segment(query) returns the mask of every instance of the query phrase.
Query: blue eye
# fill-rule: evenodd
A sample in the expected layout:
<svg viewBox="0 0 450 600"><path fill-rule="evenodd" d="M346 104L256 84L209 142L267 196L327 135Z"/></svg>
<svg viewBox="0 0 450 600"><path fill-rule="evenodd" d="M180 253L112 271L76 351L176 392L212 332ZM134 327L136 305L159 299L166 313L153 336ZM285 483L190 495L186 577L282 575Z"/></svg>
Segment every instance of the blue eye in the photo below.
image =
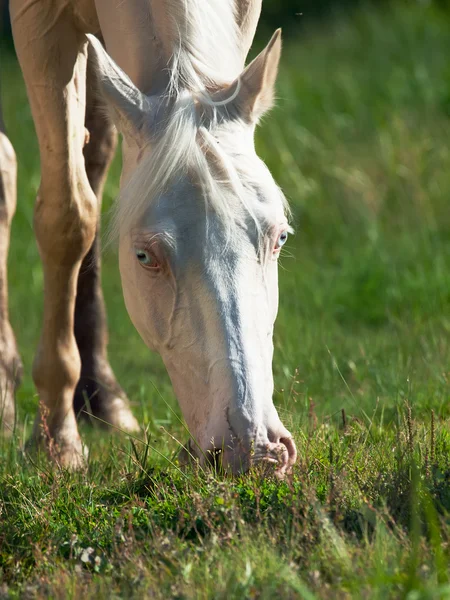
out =
<svg viewBox="0 0 450 600"><path fill-rule="evenodd" d="M283 231L280 235L278 239L276 244L275 249L276 250L280 249L286 242L288 238L288 234L287 231Z"/></svg>
<svg viewBox="0 0 450 600"><path fill-rule="evenodd" d="M135 252L137 260L144 266L149 267L157 267L157 263L154 257L147 251L139 249L136 249Z"/></svg>

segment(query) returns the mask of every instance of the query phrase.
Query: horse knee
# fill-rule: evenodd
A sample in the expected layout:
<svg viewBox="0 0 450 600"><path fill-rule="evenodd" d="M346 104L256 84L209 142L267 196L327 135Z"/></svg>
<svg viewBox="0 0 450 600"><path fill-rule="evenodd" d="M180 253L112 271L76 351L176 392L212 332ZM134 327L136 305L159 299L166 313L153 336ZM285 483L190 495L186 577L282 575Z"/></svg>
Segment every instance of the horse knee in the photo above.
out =
<svg viewBox="0 0 450 600"><path fill-rule="evenodd" d="M16 187L17 161L14 149L8 138L4 133L0 132L0 221L5 222L10 222L14 214L16 206Z"/></svg>
<svg viewBox="0 0 450 600"><path fill-rule="evenodd" d="M55 263L61 265L73 265L82 260L91 246L95 237L97 218L97 201L83 169L78 175L74 176L67 172L57 173L44 173L35 207L34 220L35 232L40 252L44 263Z"/></svg>

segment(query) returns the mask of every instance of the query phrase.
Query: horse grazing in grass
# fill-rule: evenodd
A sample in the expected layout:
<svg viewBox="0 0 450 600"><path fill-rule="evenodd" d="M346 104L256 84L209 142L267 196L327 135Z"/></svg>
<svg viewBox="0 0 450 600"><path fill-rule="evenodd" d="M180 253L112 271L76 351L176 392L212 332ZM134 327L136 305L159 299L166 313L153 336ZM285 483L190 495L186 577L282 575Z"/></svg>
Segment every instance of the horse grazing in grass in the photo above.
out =
<svg viewBox="0 0 450 600"><path fill-rule="evenodd" d="M42 334L32 373L41 400L33 435L36 442L52 446L52 455L63 467L78 468L85 462L73 404L85 386L94 388L93 409L105 419L127 430L138 426L107 362L104 310L98 280L98 244L96 240L102 182L114 148L114 131L101 115L103 101L123 139L123 171L112 231L119 241L119 263L125 301L130 317L146 344L162 355L193 440L186 451L202 461L219 457L224 468L236 473L259 461L270 461L281 475L296 461L296 448L291 436L280 420L272 400L273 327L278 307L277 259L288 232L286 200L253 147L254 130L260 116L271 107L281 48L280 31L275 32L267 47L244 69L260 12L260 0L132 0L112 4L107 0L11 0L11 19L16 50L25 79L39 141L42 177L35 210L35 230L44 271L44 313ZM4 304L2 308L4 337L11 350L8 364L3 361L4 378L17 355ZM8 232L14 194L10 191L2 227ZM12 414L5 399L4 412ZM92 90L95 78L100 93Z"/></svg>

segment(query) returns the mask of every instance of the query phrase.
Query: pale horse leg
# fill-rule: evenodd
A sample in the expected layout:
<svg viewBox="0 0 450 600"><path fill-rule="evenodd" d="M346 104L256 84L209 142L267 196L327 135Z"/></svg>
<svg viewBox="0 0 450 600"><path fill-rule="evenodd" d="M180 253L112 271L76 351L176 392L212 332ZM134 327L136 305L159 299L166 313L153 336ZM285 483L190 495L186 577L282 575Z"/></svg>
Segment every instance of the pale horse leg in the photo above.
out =
<svg viewBox="0 0 450 600"><path fill-rule="evenodd" d="M74 318L77 284L81 263L94 241L97 219L97 200L88 180L83 159L87 47L83 34L75 29L65 8L39 2L31 3L20 0L12 0L10 7L15 46L26 84L39 143L41 164L41 183L35 207L34 227L44 271L44 308L42 333L33 367L33 377L39 396L40 403L33 433L34 441L45 444L52 459L64 467L77 468L84 465L83 450L73 407L74 392L81 373L81 361L74 333Z"/></svg>
<svg viewBox="0 0 450 600"><path fill-rule="evenodd" d="M6 135L0 106L0 432L9 433L13 432L15 411L14 398L14 393L20 377L22 367L13 331L9 321L8 306L7 260L9 246L11 222L16 208L16 182L17 166L15 153L10 141Z"/></svg>
<svg viewBox="0 0 450 600"><path fill-rule="evenodd" d="M95 79L95 74L88 61L87 75L86 106L85 124L89 138L84 148L85 168L90 185L98 200L98 214L97 229L94 241L82 264L78 278L77 295L75 309L75 335L81 358L81 376L75 391L74 404L75 413L80 416L92 414L102 421L93 420L93 424L107 422L118 428L131 431L139 429L137 421L132 414L125 394L117 382L108 361L107 352L108 334L105 308L101 285L100 262L100 237L99 233L101 201L108 168L113 158L117 143L117 134L111 122L107 117L107 111L99 95Z"/></svg>

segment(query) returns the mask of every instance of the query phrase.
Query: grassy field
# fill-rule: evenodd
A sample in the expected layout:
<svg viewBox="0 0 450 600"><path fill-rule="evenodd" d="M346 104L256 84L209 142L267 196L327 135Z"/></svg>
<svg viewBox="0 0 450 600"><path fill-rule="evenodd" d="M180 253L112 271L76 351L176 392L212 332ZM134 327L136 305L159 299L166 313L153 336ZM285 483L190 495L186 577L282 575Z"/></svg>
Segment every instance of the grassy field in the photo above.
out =
<svg viewBox="0 0 450 600"><path fill-rule="evenodd" d="M450 67L450 21L425 2L385 10L364 9L317 28L311 26L285 44L277 107L258 134L259 150L291 201L296 232L280 263L280 311L275 334L275 401L298 444L299 460L292 477L283 482L254 473L234 480L203 470L180 471L175 462L177 445L172 436L185 441L177 404L160 358L148 352L130 323L123 304L115 253L104 256L104 282L111 334L110 355L113 366L147 432L147 443L83 428L91 450L88 476L56 472L43 460L24 459L19 451L29 434L37 402L29 371L38 337L42 302L42 273L32 233L33 200L40 180L37 147L22 81L12 55L2 53L2 86L5 115L19 160L19 199L10 257L11 314L27 373L18 396L19 428L12 442L0 442L0 598L293 598L409 598L450 599ZM117 157L106 191L106 210L116 193L120 165Z"/></svg>

